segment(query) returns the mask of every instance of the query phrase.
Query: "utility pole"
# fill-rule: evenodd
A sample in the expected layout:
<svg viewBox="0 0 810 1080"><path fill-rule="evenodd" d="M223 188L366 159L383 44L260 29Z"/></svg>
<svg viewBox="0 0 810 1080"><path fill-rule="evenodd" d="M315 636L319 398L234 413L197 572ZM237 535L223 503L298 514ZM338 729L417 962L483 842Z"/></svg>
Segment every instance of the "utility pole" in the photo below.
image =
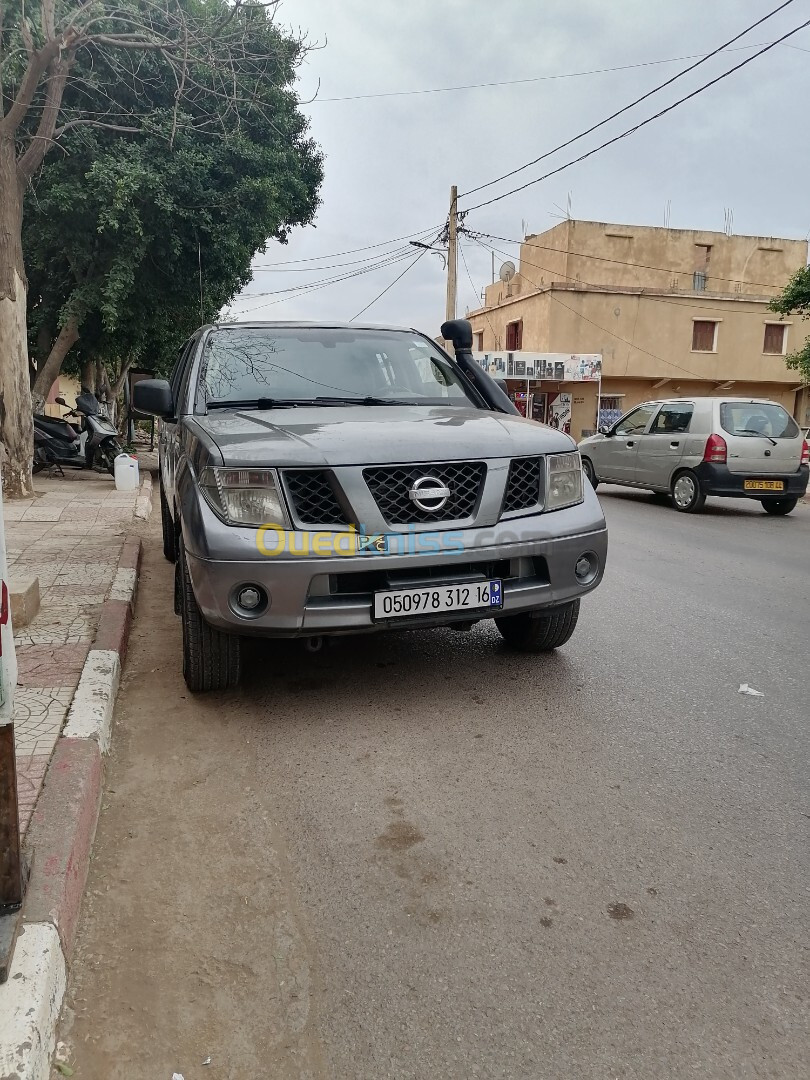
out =
<svg viewBox="0 0 810 1080"><path fill-rule="evenodd" d="M456 319L457 283L457 210L458 188L454 184L450 190L450 204L448 238L447 288L446 309L446 322Z"/></svg>

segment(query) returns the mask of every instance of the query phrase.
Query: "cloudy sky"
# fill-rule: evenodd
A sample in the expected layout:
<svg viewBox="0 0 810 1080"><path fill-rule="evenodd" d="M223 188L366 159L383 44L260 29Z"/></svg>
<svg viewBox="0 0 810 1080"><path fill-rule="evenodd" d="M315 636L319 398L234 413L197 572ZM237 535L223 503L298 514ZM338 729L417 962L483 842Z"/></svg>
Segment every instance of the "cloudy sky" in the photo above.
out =
<svg viewBox="0 0 810 1080"><path fill-rule="evenodd" d="M680 71L778 6L783 0L460 0L285 0L278 17L324 47L312 52L301 72L300 93L313 135L325 153L325 181L315 227L297 230L286 247L274 243L255 262L254 281L234 303L232 313L254 312L258 318L351 319L396 279L418 252L397 237L435 235L447 215L451 183L464 193L547 152ZM571 217L662 226L668 202L671 227L723 230L725 207L733 209L734 232L805 238L810 234L808 103L810 96L810 28L805 29L658 121L558 175L469 214L468 227L514 239L555 225L571 199ZM810 0L796 0L724 52L620 118L508 181L458 200L462 210L561 165L675 101L810 18ZM427 253L363 315L362 320L413 325L435 336L444 316L445 282L441 258ZM475 306L491 271L491 254L468 239L462 246L471 275L459 261L458 313ZM510 81L514 83L430 93L401 92ZM496 267L517 247L498 243ZM353 275L340 282L323 285L339 275Z"/></svg>

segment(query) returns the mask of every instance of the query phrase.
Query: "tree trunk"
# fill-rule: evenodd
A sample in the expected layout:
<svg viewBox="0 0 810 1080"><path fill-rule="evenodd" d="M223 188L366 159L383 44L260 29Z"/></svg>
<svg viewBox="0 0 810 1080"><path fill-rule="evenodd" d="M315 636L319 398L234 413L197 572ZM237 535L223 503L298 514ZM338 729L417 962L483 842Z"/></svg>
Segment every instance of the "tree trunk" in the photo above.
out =
<svg viewBox="0 0 810 1080"><path fill-rule="evenodd" d="M41 412L51 388L58 377L66 354L79 338L78 321L74 318L70 318L61 329L45 361L40 367L36 377L32 391L33 407L34 412Z"/></svg>
<svg viewBox="0 0 810 1080"><path fill-rule="evenodd" d="M2 134L0 138L0 451L3 493L6 498L23 497L33 494L31 474L33 451L33 430L27 340L26 304L27 284L24 268L21 241L22 217L22 189L17 173L14 137Z"/></svg>
<svg viewBox="0 0 810 1080"><path fill-rule="evenodd" d="M83 362L81 366L80 381L80 385L82 389L86 389L94 394L96 387L96 365L95 360L90 359Z"/></svg>

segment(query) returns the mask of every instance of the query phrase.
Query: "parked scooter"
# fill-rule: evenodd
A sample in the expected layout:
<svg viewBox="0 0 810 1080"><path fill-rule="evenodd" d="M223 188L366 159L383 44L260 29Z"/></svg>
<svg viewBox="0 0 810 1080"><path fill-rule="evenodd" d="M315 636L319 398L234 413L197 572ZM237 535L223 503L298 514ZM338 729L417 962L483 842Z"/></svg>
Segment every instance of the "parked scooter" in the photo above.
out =
<svg viewBox="0 0 810 1080"><path fill-rule="evenodd" d="M65 419L34 414L34 451L33 472L37 473L48 467L92 468L97 462L113 475L115 457L122 452L117 430L108 417L104 408L92 392L83 387L76 400L76 408L66 415L80 419L81 427L80 432ZM57 397L55 402L67 408L64 398Z"/></svg>

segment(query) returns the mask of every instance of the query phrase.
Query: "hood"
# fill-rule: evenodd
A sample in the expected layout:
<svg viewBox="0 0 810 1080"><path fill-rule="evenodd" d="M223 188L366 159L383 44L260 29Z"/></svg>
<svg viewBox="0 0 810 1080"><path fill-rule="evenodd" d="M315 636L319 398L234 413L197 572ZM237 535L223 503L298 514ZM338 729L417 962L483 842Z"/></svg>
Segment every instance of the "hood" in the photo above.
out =
<svg viewBox="0 0 810 1080"><path fill-rule="evenodd" d="M220 449L225 465L298 467L382 464L522 456L571 451L576 445L568 435L522 417L458 407L383 406L339 406L272 410L214 411L194 419Z"/></svg>

